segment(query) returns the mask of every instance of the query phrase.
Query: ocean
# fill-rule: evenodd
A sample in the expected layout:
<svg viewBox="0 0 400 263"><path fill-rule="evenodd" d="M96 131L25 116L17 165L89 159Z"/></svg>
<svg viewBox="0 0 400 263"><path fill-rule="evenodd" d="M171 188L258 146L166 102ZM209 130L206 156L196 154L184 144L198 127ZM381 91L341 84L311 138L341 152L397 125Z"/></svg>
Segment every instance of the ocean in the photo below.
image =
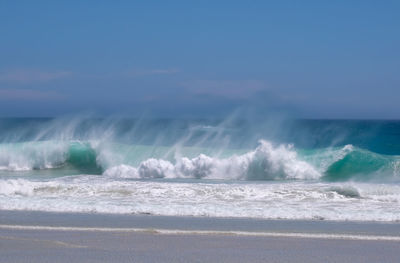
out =
<svg viewBox="0 0 400 263"><path fill-rule="evenodd" d="M277 219L382 221L391 222L400 220L400 121L368 120L295 120L284 118L249 119L236 117L224 119L156 119L96 118L89 116L58 118L10 118L0 119L0 209L39 211L161 215Z"/></svg>

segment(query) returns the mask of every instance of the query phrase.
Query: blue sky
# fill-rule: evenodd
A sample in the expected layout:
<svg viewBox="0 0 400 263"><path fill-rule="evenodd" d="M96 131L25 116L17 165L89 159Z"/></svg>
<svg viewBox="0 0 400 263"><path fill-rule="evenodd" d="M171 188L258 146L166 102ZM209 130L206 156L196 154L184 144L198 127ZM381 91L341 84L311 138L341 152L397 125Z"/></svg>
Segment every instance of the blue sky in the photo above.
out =
<svg viewBox="0 0 400 263"><path fill-rule="evenodd" d="M166 117L198 117L221 116L239 108L255 107L257 112L284 112L297 117L318 118L400 118L400 1L178 1L10 1L0 1L0 116L54 116L91 111L101 115L116 114L139 116L144 113Z"/></svg>

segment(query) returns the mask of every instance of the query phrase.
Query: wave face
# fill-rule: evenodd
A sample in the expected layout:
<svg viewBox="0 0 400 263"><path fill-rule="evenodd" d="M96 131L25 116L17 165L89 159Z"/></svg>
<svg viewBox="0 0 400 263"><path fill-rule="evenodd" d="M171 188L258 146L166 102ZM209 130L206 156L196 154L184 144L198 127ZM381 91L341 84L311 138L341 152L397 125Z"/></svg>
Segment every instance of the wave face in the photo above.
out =
<svg viewBox="0 0 400 263"><path fill-rule="evenodd" d="M395 144L399 142L394 139L388 147L387 136L400 134L400 125L390 122L390 129L384 125L383 132L379 133L377 123L372 123L367 135L356 137L356 133L346 132L339 133L336 126L337 139L331 136L332 123L316 122L304 129L300 125L296 131L301 135L307 129L314 131L308 137L300 139L296 136L289 136L293 131L287 131L288 125L251 126L247 122L232 120L221 122L158 120L147 121L79 119L22 119L0 120L0 209L89 212L132 213L146 213L164 215L216 216L301 219L362 220L395 221L400 219L396 206L400 200L400 156ZM329 140L322 134L315 134L317 130L330 133ZM370 139L372 132L387 139ZM358 125L350 122L351 132Z"/></svg>
<svg viewBox="0 0 400 263"><path fill-rule="evenodd" d="M97 172L101 170L96 161L96 152L91 147L89 143L69 142L44 141L41 142L14 143L0 144L0 171L16 171L16 172L37 170L58 169L74 167L81 172Z"/></svg>
<svg viewBox="0 0 400 263"><path fill-rule="evenodd" d="M349 145L338 148L331 148L305 152L296 150L292 145L282 145L274 146L270 141L260 140L258 145L254 150L246 151L233 151L221 152L215 157L201 153L208 150L202 148L184 147L179 148L179 153L167 147L154 147L141 145L103 144L96 141L86 142L73 141L69 142L50 141L7 144L0 144L0 171L16 172L54 169L59 172L69 171L73 174L100 174L111 177L119 177L139 179L172 178L247 180L314 180L318 179L330 181L365 180L386 180L397 179L400 175L400 158L396 156L388 156L375 153Z"/></svg>
<svg viewBox="0 0 400 263"><path fill-rule="evenodd" d="M361 149L354 149L345 154L342 158L331 164L325 172L325 178L331 180L337 180L360 179L360 180L373 178L378 179L390 178L395 179L400 175L400 158L397 156L387 156L381 155Z"/></svg>

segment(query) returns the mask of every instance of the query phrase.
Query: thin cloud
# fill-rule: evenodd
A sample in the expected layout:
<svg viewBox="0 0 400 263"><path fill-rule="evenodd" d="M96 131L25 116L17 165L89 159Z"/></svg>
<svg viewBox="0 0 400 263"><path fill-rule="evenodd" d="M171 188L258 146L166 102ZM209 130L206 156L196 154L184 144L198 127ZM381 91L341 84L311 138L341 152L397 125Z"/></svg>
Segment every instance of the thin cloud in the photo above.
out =
<svg viewBox="0 0 400 263"><path fill-rule="evenodd" d="M125 72L124 76L125 75L131 77L147 76L158 75L168 75L175 74L181 72L181 70L174 68L169 68L167 69L160 69L142 70L132 70Z"/></svg>
<svg viewBox="0 0 400 263"><path fill-rule="evenodd" d="M128 78L144 77L148 76L165 75L171 75L176 74L182 72L180 69L174 68L168 68L164 69L157 69L143 70L135 69L125 70L117 72L94 73L90 74L84 73L77 74L79 73L74 73L74 76L79 78L79 77L83 78L92 79L105 79L126 78L130 79ZM64 75L67 76L71 74L69 74Z"/></svg>
<svg viewBox="0 0 400 263"><path fill-rule="evenodd" d="M67 77L67 76L71 75L71 72L65 71L50 71L32 70L28 70L24 69L22 70L18 70L6 71L0 72L0 82L14 83L21 84L27 84L41 82L46 82L55 80Z"/></svg>
<svg viewBox="0 0 400 263"><path fill-rule="evenodd" d="M257 92L268 89L263 82L254 80L235 81L227 80L196 80L193 81L182 83L182 86L188 91L195 95L209 95L223 97L230 99L243 99L251 97Z"/></svg>
<svg viewBox="0 0 400 263"><path fill-rule="evenodd" d="M0 89L0 101L9 100L14 100L35 101L45 100L56 99L60 99L64 97L64 96L56 92L52 91L44 91L28 89Z"/></svg>

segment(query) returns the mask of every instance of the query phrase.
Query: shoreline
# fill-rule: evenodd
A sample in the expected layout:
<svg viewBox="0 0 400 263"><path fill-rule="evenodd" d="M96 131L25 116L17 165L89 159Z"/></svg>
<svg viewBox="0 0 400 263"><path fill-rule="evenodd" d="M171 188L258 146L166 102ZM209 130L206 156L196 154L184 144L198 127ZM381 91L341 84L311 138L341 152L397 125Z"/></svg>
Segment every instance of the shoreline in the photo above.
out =
<svg viewBox="0 0 400 263"><path fill-rule="evenodd" d="M243 262L338 262L342 263L367 262L397 262L400 255L400 223L364 222L350 222L290 220L268 220L233 218L182 217L143 215L64 213L24 211L10 211L0 210L0 260L6 262L114 262Z"/></svg>
<svg viewBox="0 0 400 263"><path fill-rule="evenodd" d="M396 236L400 237L400 222L386 221L350 221L316 220L280 219L267 219L245 218L174 216L170 216L139 214L83 213L61 212L24 211L11 210L0 210L0 227L5 226L9 227L14 226L21 228L28 226L32 227L75 228L88 229L86 228L103 229L135 229L140 230L153 229L162 230L188 232L204 231L217 232L282 233L297 233L357 235L374 236Z"/></svg>

